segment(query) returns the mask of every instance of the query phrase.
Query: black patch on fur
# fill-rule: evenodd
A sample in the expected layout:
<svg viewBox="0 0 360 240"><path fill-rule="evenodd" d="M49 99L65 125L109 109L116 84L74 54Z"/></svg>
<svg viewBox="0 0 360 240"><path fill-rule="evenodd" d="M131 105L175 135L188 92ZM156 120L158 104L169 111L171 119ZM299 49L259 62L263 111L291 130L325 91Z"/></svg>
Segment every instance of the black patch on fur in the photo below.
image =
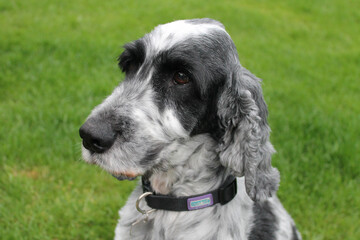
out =
<svg viewBox="0 0 360 240"><path fill-rule="evenodd" d="M135 123L131 118L124 116L115 116L113 114L111 118L109 118L112 124L112 126L115 132L117 132L118 136L118 138L122 141L130 141L130 139L132 135L135 128Z"/></svg>
<svg viewBox="0 0 360 240"><path fill-rule="evenodd" d="M297 229L295 225L292 225L292 240L300 240L298 237L297 233Z"/></svg>
<svg viewBox="0 0 360 240"><path fill-rule="evenodd" d="M145 166L147 166L153 164L153 161L158 157L160 153L164 148L167 145L163 144L161 145L159 145L147 151L147 154L146 152L145 157L140 160L140 165Z"/></svg>
<svg viewBox="0 0 360 240"><path fill-rule="evenodd" d="M277 219L273 212L271 207L268 201L266 201L262 203L255 203L253 207L254 216L254 220L253 227L249 235L249 240L275 240L275 232L277 229Z"/></svg>
<svg viewBox="0 0 360 240"><path fill-rule="evenodd" d="M136 71L139 67L144 62L145 58L145 46L144 42L140 39L139 39L125 45L124 48L125 48L124 52L120 55L118 59L119 63L118 63L121 70L127 74L131 74L136 72Z"/></svg>
<svg viewBox="0 0 360 240"><path fill-rule="evenodd" d="M209 94L205 112L202 116L197 122L197 123L191 133L192 136L203 133L210 133L213 138L217 141L224 135L224 131L222 127L221 129L219 126L220 121L217 113L218 111L217 106L219 105L217 104L219 97L221 87L219 83L218 85L214 86L214 90L212 90Z"/></svg>
<svg viewBox="0 0 360 240"><path fill-rule="evenodd" d="M228 59L229 53L233 49L228 47L232 43L230 38L220 30L214 30L205 35L195 36L190 38L186 41L180 43L167 50L163 51L156 56L153 64L155 68L152 80L154 89L157 93L155 101L161 111L166 105L174 109L183 126L191 135L195 135L203 133L212 133L215 137L223 135L218 132L217 101L223 85L226 80L230 65L226 63L232 60ZM191 80L188 84L179 85L174 83L173 78L174 74L179 71L183 72L189 76ZM202 20L199 24L208 20Z"/></svg>
<svg viewBox="0 0 360 240"><path fill-rule="evenodd" d="M177 116L180 120L184 128L189 131L194 127L194 123L204 111L203 108L204 103L201 98L200 93L197 88L193 69L194 64L191 55L184 55L179 51L172 50L168 50L161 53L156 57L155 66L155 71L152 80L154 89L157 93L155 101L161 111L167 106L173 109L176 109ZM182 85L176 84L173 80L173 76L178 71L186 73L191 79L190 83Z"/></svg>

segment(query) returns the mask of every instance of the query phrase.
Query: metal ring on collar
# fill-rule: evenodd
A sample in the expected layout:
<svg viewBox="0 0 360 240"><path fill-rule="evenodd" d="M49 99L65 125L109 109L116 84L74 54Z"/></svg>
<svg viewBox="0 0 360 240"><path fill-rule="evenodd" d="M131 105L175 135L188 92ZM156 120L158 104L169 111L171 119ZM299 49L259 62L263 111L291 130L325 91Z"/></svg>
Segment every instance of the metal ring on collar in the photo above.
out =
<svg viewBox="0 0 360 240"><path fill-rule="evenodd" d="M141 213L147 215L155 211L157 210L155 209L151 209L147 210L141 209L139 205L141 200L147 196L154 194L151 192L146 192L144 193L138 197L137 201L136 202L136 209Z"/></svg>

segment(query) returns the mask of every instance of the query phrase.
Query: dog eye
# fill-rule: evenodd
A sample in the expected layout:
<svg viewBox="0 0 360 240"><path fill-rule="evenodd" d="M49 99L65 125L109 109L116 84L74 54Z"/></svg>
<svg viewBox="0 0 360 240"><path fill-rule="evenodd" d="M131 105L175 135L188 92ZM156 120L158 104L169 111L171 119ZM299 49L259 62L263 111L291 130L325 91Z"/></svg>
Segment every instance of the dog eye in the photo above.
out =
<svg viewBox="0 0 360 240"><path fill-rule="evenodd" d="M176 72L173 77L173 80L175 84L182 85L186 84L190 82L190 78L186 73L182 72L178 71L180 72Z"/></svg>

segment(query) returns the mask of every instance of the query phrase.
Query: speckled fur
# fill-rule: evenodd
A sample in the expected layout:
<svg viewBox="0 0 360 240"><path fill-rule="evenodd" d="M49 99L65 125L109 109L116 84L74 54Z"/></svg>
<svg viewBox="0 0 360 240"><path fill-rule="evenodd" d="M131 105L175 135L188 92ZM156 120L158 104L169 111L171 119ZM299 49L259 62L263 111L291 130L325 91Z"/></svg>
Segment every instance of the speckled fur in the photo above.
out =
<svg viewBox="0 0 360 240"><path fill-rule="evenodd" d="M226 205L218 205L194 211L178 212L158 210L150 214L146 223L142 222L134 226L130 235L131 224L143 217L135 208L136 199L142 194L141 185L137 186L120 212L120 219L115 231L115 240L126 239L238 239L242 240L301 239L292 219L282 206L276 195L280 179L278 170L271 166L271 156L274 150L269 140L270 129L267 122L267 107L264 101L260 84L260 80L240 65L235 45L221 23L210 19L195 19L174 22L156 27L151 33L125 46L125 50L120 59L120 66L126 74L126 78L105 101L94 109L89 118L100 118L110 124L114 130L119 132L117 139L111 148L103 153L92 153L83 147L83 158L88 162L97 164L111 173L122 173L130 171L139 175L148 174L153 190L158 193L176 196L187 196L203 193L218 188L230 174L238 177L238 195ZM188 68L192 83L180 86L167 79L171 68L177 68L181 59L181 69ZM143 200L140 207L148 208Z"/></svg>

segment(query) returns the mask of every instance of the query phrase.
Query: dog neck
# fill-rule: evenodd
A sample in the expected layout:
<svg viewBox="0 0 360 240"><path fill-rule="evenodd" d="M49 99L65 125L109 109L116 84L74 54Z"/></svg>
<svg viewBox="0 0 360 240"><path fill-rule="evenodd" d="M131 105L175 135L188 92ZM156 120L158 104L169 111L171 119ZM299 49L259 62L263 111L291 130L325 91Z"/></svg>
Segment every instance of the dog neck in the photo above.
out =
<svg viewBox="0 0 360 240"><path fill-rule="evenodd" d="M193 195L202 193L219 187L226 179L230 175L220 163L216 150L217 143L207 134L202 134L190 138L186 140L174 142L173 144L169 145L162 155L167 157L166 160L162 160L161 164L145 174L145 175L150 181L152 189L158 194L176 196L176 197Z"/></svg>

